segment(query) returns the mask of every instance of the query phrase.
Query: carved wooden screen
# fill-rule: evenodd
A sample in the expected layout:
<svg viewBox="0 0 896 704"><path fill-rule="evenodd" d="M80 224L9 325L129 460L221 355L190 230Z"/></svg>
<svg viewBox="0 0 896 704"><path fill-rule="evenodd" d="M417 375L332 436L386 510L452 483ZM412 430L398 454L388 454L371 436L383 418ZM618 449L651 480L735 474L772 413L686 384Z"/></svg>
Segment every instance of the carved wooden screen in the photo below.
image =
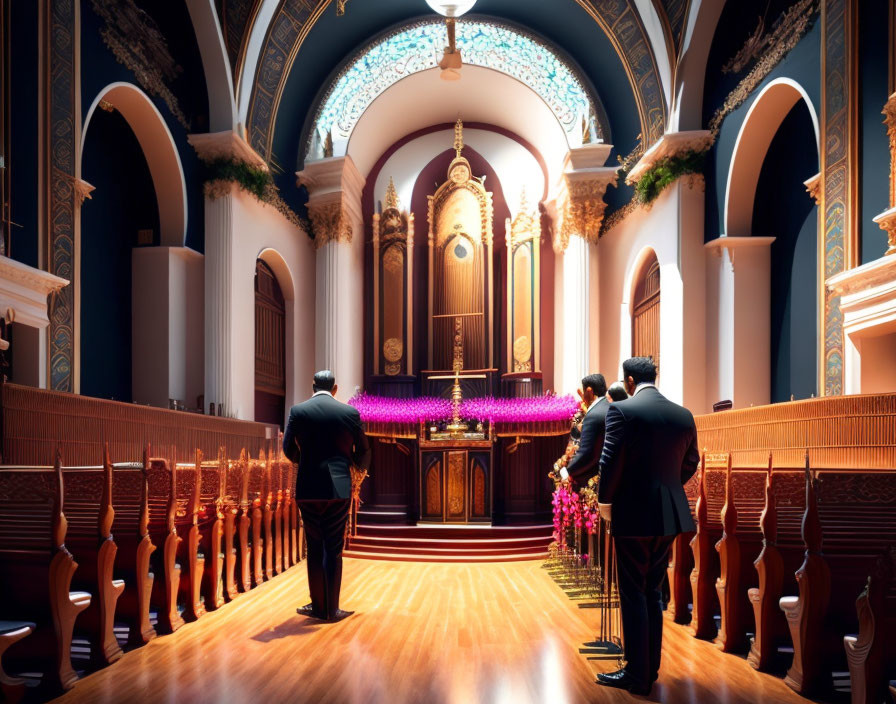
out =
<svg viewBox="0 0 896 704"><path fill-rule="evenodd" d="M265 262L258 260L256 264L255 293L255 420L283 425L285 412L285 301L280 287L272 270Z"/></svg>
<svg viewBox="0 0 896 704"><path fill-rule="evenodd" d="M660 267L654 255L642 268L641 273L635 287L634 303L632 311L632 356L651 357L659 370L660 362Z"/></svg>
<svg viewBox="0 0 896 704"><path fill-rule="evenodd" d="M491 224L492 211L491 196L478 180L471 178L469 163L463 158L456 158L449 169L449 180L429 198L430 294L430 363L433 370L452 370L458 362L463 369L485 369L492 364L492 303L488 297L494 275L490 264L492 239Z"/></svg>
<svg viewBox="0 0 896 704"><path fill-rule="evenodd" d="M507 371L513 373L540 372L540 351L539 339L540 317L540 226L537 216L529 212L524 195L515 221L506 220L507 261Z"/></svg>

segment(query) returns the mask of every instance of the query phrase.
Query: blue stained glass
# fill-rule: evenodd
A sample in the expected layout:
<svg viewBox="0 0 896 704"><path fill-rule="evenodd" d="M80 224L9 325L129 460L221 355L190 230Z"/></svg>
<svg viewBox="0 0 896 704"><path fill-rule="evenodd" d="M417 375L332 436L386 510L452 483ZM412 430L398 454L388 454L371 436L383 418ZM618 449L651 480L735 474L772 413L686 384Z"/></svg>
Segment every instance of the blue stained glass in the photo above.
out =
<svg viewBox="0 0 896 704"><path fill-rule="evenodd" d="M592 102L574 71L547 47L535 39L509 27L490 21L458 21L456 40L465 64L493 69L513 77L533 89L549 106L569 137L580 137L583 119L592 120L594 113ZM369 47L342 72L319 108L315 122L317 138L321 140L329 131L335 140L347 140L358 121L370 104L394 83L410 75L436 67L441 58L446 41L445 27L440 21L418 23L394 34Z"/></svg>

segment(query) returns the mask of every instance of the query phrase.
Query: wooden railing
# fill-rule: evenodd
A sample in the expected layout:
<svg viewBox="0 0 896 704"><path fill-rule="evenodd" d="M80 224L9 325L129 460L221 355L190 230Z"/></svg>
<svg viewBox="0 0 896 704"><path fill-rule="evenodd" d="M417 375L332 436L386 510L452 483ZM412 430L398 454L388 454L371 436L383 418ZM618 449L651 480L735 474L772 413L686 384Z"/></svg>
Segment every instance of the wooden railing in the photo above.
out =
<svg viewBox="0 0 896 704"><path fill-rule="evenodd" d="M268 451L277 444L277 427L260 423L155 408L5 383L0 385L0 434L2 438L2 463L43 466L51 465L58 446L69 464L75 465L96 463L107 443L111 456L118 462L140 462L147 443L159 452L175 451L178 457L190 457L197 448L207 457L215 457L222 447L230 457L237 457L244 447L254 457L262 450Z"/></svg>
<svg viewBox="0 0 896 704"><path fill-rule="evenodd" d="M896 394L881 394L819 398L696 416L700 449L709 452L736 452L741 465L761 467L767 465L769 453L773 453L776 468L803 468L806 451L810 454L813 466L828 469L896 469Z"/></svg>

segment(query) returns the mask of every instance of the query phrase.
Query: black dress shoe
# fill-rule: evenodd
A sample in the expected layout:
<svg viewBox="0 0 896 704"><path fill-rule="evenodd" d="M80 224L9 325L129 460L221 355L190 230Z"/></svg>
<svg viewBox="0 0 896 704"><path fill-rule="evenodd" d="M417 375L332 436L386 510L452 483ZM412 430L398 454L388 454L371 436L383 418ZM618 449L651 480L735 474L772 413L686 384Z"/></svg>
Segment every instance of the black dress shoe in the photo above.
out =
<svg viewBox="0 0 896 704"><path fill-rule="evenodd" d="M347 618L355 613L354 611L348 611L337 609L332 617L328 619L329 622L334 623L338 622Z"/></svg>
<svg viewBox="0 0 896 704"><path fill-rule="evenodd" d="M313 608L313 604L307 604L307 605L297 608L296 611L299 615L317 619L325 621L328 620L326 616L318 612Z"/></svg>
<svg viewBox="0 0 896 704"><path fill-rule="evenodd" d="M649 694L652 688L652 683L642 683L632 677L624 668L615 672L609 673L601 673L597 675L596 682L600 685L627 690L633 694L645 696Z"/></svg>

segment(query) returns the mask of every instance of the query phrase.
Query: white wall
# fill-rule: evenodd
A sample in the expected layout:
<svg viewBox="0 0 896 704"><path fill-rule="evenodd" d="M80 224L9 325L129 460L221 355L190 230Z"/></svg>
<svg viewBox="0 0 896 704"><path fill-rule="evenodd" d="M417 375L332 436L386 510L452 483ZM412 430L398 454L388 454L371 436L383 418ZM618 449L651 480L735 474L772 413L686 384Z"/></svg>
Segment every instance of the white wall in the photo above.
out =
<svg viewBox="0 0 896 704"><path fill-rule="evenodd" d="M679 180L664 191L649 209L635 211L603 237L599 243L600 281L599 292L602 312L600 329L591 333L599 339L601 372L609 379L621 378L621 363L631 355L631 299L635 277L642 261L650 249L654 251L660 265L660 342L661 372L658 385L666 396L698 413L707 411L705 384L706 371L705 332L705 259L703 243L703 191L699 187L691 188Z"/></svg>
<svg viewBox="0 0 896 704"><path fill-rule="evenodd" d="M315 269L314 251L307 235L286 220L278 211L236 188L233 199L234 254L233 259L233 366L237 373L233 381L233 397L238 418L254 419L254 281L256 261L265 250L273 250L280 255L288 268L291 282L278 274L278 281L287 300L286 341L286 409L309 396L313 374L315 325L314 321Z"/></svg>
<svg viewBox="0 0 896 704"><path fill-rule="evenodd" d="M167 408L169 399L177 399L190 408L197 408L197 398L203 394L204 335L203 330L204 284L204 256L185 247L144 247L132 249L132 394L135 402Z"/></svg>

